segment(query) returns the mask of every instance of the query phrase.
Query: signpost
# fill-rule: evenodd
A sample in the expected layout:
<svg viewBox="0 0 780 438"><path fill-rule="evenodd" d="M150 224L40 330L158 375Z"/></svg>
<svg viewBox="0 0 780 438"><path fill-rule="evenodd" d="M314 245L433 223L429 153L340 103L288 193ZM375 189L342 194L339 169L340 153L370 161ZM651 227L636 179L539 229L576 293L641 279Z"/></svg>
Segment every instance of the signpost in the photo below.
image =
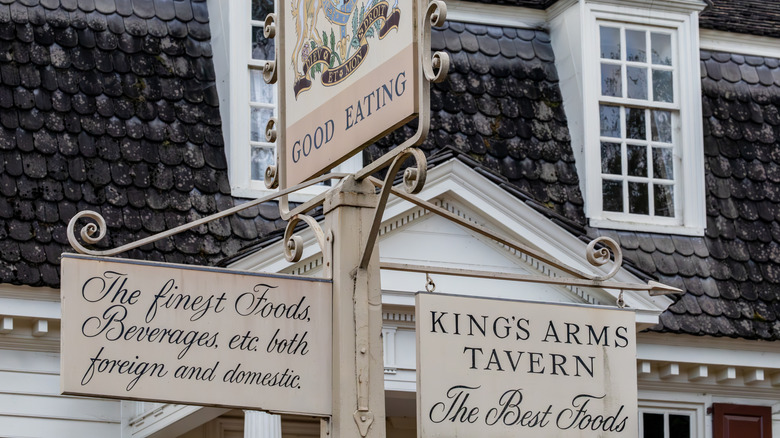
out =
<svg viewBox="0 0 780 438"><path fill-rule="evenodd" d="M331 331L321 329L330 326L332 282L320 279L264 274L240 273L223 269L79 256L64 254L62 260L62 331L61 340L62 392L66 394L244 408L325 416L331 414Z"/></svg>
<svg viewBox="0 0 780 438"><path fill-rule="evenodd" d="M423 438L463 436L515 437L520 436L589 437L634 437L637 430L637 403L635 317L633 312L604 308L479 298L418 292L416 301L418 436Z"/></svg>
<svg viewBox="0 0 780 438"><path fill-rule="evenodd" d="M283 243L288 262L299 260L303 239L292 234L300 219L313 229L323 255L325 279L289 276L63 254L62 264L62 393L69 394L253 409L324 417L320 435L341 438L385 438L381 288L376 237L392 182L407 157L414 156L417 166L403 173L407 192L414 193L425 183L425 155L416 148L428 133L429 82L444 80L450 61L445 53L430 54L430 26L443 24L447 8L435 0L425 5L419 0L297 0L276 3L278 16L268 15L265 29L269 37L282 28L275 43L279 59L266 65L265 78L280 81L279 132L270 123L268 137L277 139L278 168L269 168L267 183L280 185L280 191L111 250L88 250L78 240L74 230L81 217L94 220L80 231L82 240L93 245L104 237L107 224L99 214L85 210L72 218L68 226L68 240L79 253L113 256L279 197L280 216L289 222ZM589 307L505 301L422 293L417 295L417 371L418 437L482 436L632 437L637 429L634 316L631 312ZM341 181L336 187L289 211L288 194L329 177L319 177L372 142L418 115L418 132L376 161ZM557 263L542 252L507 240L459 219L433 204L424 207L578 278L555 280L597 287L655 290L659 286L606 282L618 271L621 258L617 243L608 239L617 266L607 275L589 275ZM389 165L381 193L367 177ZM601 248L588 256L593 265L609 261L609 252ZM307 212L321 205L327 233Z"/></svg>

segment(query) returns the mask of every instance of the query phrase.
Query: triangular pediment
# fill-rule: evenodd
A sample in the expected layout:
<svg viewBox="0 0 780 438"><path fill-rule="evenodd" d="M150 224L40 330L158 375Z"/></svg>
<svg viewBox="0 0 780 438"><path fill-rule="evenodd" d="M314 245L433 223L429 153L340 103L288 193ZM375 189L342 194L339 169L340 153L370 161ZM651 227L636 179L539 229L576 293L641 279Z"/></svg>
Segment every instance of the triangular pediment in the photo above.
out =
<svg viewBox="0 0 780 438"><path fill-rule="evenodd" d="M457 160L452 160L429 171L427 184L418 197L435 204L462 218L491 230L503 238L521 243L548 255L550 260L589 274L602 275L611 269L610 264L600 267L590 266L585 257L587 244L520 200L500 188ZM381 263L387 263L530 275L567 276L551 265L510 248L503 244L461 226L411 203L391 196L384 214L378 242ZM594 287L581 287L431 274L437 292L536 301L614 306L620 291ZM321 252L311 232L305 229L301 234L307 247L302 260L294 265L285 261L279 243L234 263L233 268L320 276L322 269ZM383 302L394 305L413 306L415 292L425 290L426 274L383 269L381 275ZM624 296L627 307L637 309L637 322L644 326L656 323L658 314L672 302L666 297L652 297L646 292L626 292ZM612 280L631 283L643 283L624 268Z"/></svg>

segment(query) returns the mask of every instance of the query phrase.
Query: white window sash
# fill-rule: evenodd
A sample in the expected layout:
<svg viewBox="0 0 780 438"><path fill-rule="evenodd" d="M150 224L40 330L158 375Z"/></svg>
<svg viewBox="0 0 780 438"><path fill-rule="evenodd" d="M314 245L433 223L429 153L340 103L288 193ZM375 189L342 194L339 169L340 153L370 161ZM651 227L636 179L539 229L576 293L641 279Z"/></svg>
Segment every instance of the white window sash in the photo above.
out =
<svg viewBox="0 0 780 438"><path fill-rule="evenodd" d="M597 227L692 235L702 235L706 218L704 214L704 185L702 141L698 39L698 22L696 13L686 14L660 13L652 17L632 15L629 8L611 7L591 4L584 9L587 19L583 20L583 34L588 36L583 41L583 81L585 182L586 213L592 226ZM672 112L675 149L673 156L675 209L675 218L603 211L599 104L655 110L664 110ZM640 65L649 69L673 71L673 86L674 102L660 102L601 95L601 62L622 66L622 96L626 96L626 66ZM620 28L623 36L625 29L646 31L649 39L651 32L671 34L673 67L654 65L649 59L645 64L625 60L626 42L621 38L621 60L602 60L600 56L600 25ZM622 141L630 144L623 131ZM648 76L649 88L652 88L652 78ZM625 130L625 123L621 122L621 129Z"/></svg>

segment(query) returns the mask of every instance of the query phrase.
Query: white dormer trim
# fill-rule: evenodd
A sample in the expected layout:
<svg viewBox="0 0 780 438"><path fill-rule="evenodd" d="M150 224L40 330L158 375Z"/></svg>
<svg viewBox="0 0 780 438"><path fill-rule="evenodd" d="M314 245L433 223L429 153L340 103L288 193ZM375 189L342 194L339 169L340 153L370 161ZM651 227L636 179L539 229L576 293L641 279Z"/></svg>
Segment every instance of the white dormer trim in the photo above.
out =
<svg viewBox="0 0 780 438"><path fill-rule="evenodd" d="M486 4L471 2L460 0L447 0L447 20L468 23L484 24L496 26L502 26L520 28L536 29L546 27L547 21L547 13L543 10L511 6Z"/></svg>
<svg viewBox="0 0 780 438"><path fill-rule="evenodd" d="M780 59L780 39L768 37L758 36L706 29L700 29L700 49L754 56L776 58Z"/></svg>
<svg viewBox="0 0 780 438"><path fill-rule="evenodd" d="M703 131L701 121L698 27L698 12L707 5L701 0L580 0L557 8L551 14L550 31L565 109L583 195L586 203L586 215L593 227L688 235L703 235L706 219L704 201ZM674 120L674 178L675 218L659 218L655 216L604 211L602 204L601 150L599 136L599 105L611 99L622 103L610 103L609 106L629 107L625 100L601 97L601 69L598 50L600 25L637 28L646 31L672 32L676 57L673 75L675 82L675 103L668 106ZM641 104L641 108L655 108Z"/></svg>

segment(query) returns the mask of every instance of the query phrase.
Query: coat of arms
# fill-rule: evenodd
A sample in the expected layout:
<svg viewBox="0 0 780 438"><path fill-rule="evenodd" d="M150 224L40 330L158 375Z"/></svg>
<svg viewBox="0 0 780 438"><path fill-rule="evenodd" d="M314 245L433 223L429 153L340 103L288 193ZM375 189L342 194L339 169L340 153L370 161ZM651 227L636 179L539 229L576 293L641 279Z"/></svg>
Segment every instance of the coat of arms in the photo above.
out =
<svg viewBox="0 0 780 438"><path fill-rule="evenodd" d="M400 12L397 0L392 7L384 0L369 0L368 4L362 2L358 8L357 0L292 0L291 9L295 25L296 41L292 51L292 66L295 73L294 86L295 97L311 88L313 81L318 73L324 86L333 86L345 80L363 63L369 50L369 39L378 37L383 40L390 30L399 28ZM319 19L322 14L327 21L323 24Z"/></svg>

